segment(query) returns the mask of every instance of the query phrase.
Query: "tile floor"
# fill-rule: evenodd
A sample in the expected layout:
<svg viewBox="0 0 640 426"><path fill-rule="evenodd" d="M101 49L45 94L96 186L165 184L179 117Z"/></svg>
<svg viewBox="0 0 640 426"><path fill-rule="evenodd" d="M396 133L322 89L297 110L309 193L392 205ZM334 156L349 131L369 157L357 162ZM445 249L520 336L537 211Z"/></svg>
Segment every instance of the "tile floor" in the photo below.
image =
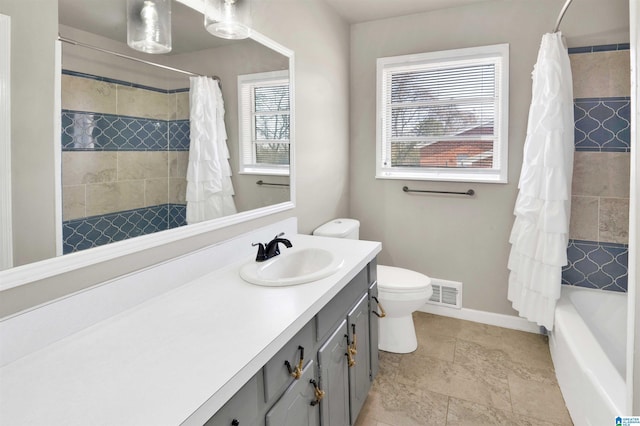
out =
<svg viewBox="0 0 640 426"><path fill-rule="evenodd" d="M525 425L532 426L573 425L556 380L546 337L538 335L418 312L414 314L419 346L416 352L404 355L380 352L380 370L358 419L357 426L500 425Z"/></svg>

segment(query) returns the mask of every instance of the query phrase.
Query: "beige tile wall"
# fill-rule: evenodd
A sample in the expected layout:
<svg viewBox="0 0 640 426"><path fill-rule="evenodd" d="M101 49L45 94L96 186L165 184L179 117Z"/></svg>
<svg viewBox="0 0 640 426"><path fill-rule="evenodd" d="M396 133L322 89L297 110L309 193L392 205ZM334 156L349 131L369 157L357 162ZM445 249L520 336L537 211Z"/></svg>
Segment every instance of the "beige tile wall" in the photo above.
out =
<svg viewBox="0 0 640 426"><path fill-rule="evenodd" d="M570 59L572 70L574 98L586 98L630 96L630 58L629 49L619 51L612 51L588 53L571 54Z"/></svg>
<svg viewBox="0 0 640 426"><path fill-rule="evenodd" d="M574 239L628 244L629 206L630 153L613 152L593 152L577 151L574 156L574 171L573 175L570 238ZM574 54L570 56L572 66L574 98L630 97L630 56L628 50L603 52Z"/></svg>
<svg viewBox="0 0 640 426"><path fill-rule="evenodd" d="M165 151L68 151L62 153L63 220L68 220L169 203L185 203L187 152ZM62 108L64 109L165 120L181 120L189 118L189 93L185 92L168 94L75 76L62 75Z"/></svg>

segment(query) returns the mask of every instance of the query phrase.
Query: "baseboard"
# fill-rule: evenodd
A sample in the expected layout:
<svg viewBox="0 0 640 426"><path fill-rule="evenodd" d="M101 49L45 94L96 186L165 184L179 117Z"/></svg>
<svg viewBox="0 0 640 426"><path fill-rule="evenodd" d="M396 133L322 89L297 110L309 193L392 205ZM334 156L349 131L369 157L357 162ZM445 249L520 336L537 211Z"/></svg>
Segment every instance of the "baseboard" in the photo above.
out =
<svg viewBox="0 0 640 426"><path fill-rule="evenodd" d="M538 325L520 317L475 310L466 308L456 309L428 304L426 304L417 311L443 316L496 326L511 329L539 334L541 333L540 328Z"/></svg>

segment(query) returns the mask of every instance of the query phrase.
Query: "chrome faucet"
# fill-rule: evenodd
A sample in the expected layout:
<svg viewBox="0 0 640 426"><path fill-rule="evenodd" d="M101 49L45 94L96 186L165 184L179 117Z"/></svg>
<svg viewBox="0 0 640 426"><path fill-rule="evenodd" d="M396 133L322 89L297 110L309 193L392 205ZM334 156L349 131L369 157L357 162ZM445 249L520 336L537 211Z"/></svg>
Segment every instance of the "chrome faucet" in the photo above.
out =
<svg viewBox="0 0 640 426"><path fill-rule="evenodd" d="M274 257L280 254L279 245L280 243L284 244L287 248L291 248L292 244L288 239L281 238L285 233L281 233L276 235L273 240L268 243L264 244L260 243L253 243L252 246L258 246L258 252L256 256L256 262L260 262L265 261Z"/></svg>

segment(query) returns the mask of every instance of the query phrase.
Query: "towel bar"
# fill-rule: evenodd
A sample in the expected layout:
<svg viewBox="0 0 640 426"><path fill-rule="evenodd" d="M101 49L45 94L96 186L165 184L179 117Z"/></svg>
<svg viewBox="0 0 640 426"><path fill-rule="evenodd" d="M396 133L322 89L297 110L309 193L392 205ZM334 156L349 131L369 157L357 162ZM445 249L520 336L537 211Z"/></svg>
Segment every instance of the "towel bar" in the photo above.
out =
<svg viewBox="0 0 640 426"><path fill-rule="evenodd" d="M475 191L472 189L470 189L465 192L444 191L430 190L417 190L411 189L406 186L405 186L401 189L405 192L431 193L438 194L447 194L464 195L471 196L475 195Z"/></svg>
<svg viewBox="0 0 640 426"><path fill-rule="evenodd" d="M289 184L277 183L273 183L265 182L261 180L258 180L256 183L257 185L262 186L264 185L269 186L277 186L288 187L291 185Z"/></svg>

